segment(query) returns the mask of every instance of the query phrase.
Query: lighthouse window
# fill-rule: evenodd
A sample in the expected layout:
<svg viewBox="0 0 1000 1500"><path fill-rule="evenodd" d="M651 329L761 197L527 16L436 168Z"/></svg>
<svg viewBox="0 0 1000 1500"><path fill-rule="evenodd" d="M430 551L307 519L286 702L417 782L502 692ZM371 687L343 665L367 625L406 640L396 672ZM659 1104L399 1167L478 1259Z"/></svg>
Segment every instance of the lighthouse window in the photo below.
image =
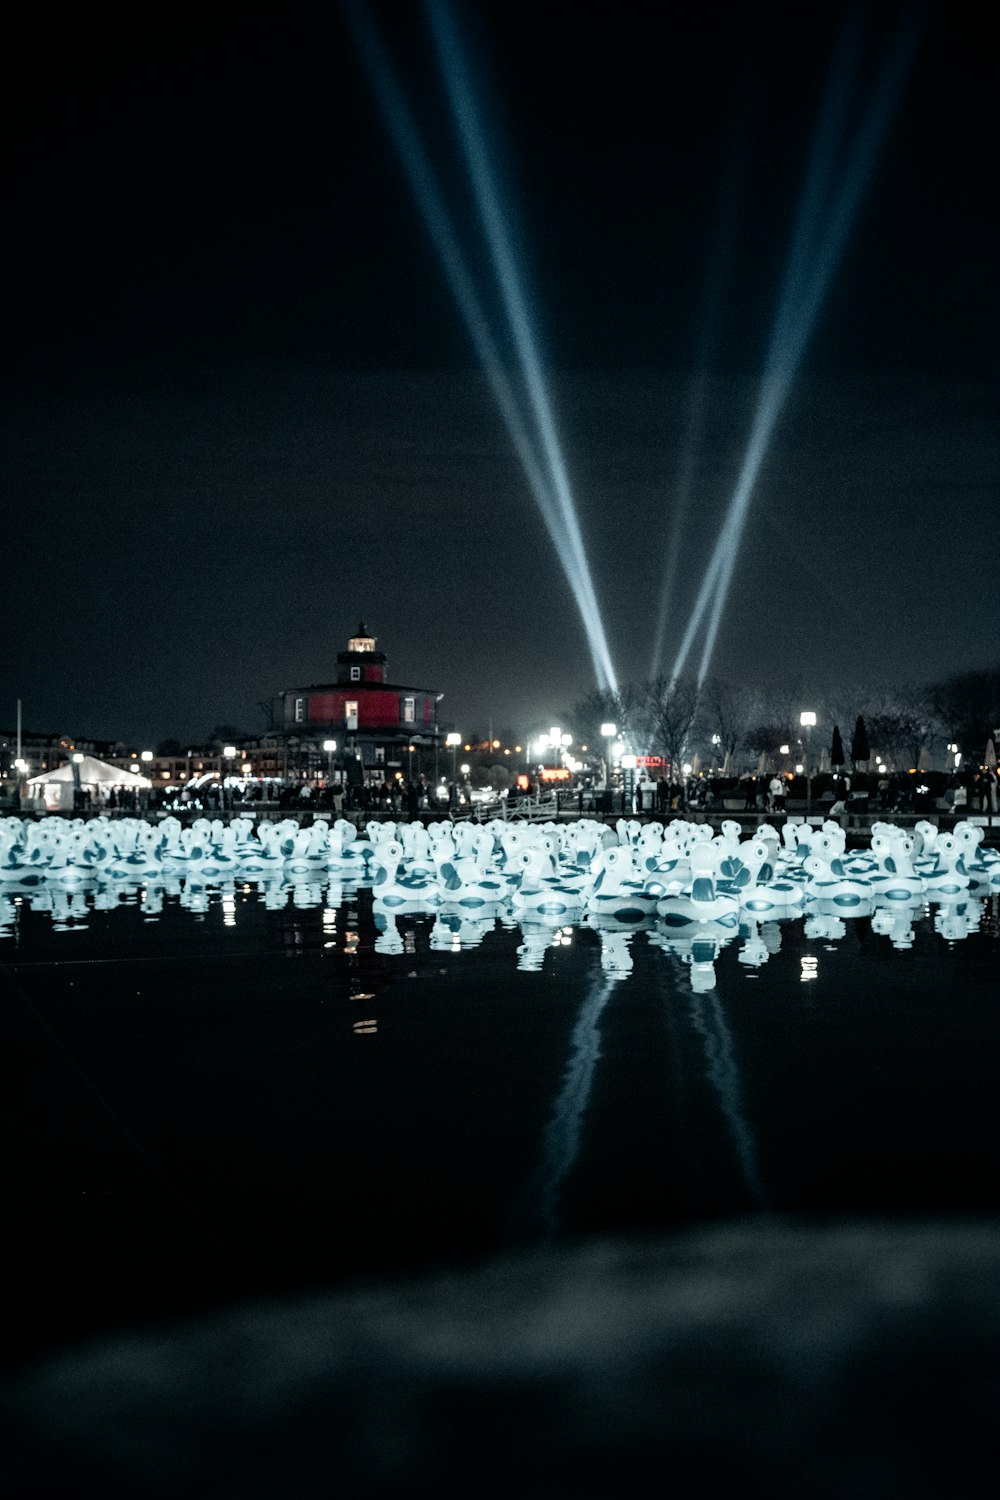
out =
<svg viewBox="0 0 1000 1500"><path fill-rule="evenodd" d="M295 699L294 714L295 722L303 722L305 718L305 699L301 697Z"/></svg>
<svg viewBox="0 0 1000 1500"><path fill-rule="evenodd" d="M413 697L406 697L403 701L403 721L407 723L414 723L415 713L415 701Z"/></svg>
<svg viewBox="0 0 1000 1500"><path fill-rule="evenodd" d="M352 666L350 669L350 679L353 681L359 681L361 676L361 669L357 666Z"/></svg>

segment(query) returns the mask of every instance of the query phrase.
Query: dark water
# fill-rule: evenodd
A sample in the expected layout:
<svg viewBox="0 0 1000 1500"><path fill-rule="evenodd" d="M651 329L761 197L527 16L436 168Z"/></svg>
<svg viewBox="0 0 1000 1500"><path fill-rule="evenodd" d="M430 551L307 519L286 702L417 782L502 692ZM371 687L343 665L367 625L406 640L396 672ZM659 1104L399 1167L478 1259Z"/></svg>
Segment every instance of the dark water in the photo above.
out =
<svg viewBox="0 0 1000 1500"><path fill-rule="evenodd" d="M0 934L0 993L4 1030L6 1289L25 1331L7 1347L14 1358L102 1329L192 1311L222 1300L477 1260L505 1245L560 1240L596 1231L652 1229L762 1211L813 1217L979 1215L1000 1213L997 1089L1000 1073L1000 897L979 900L959 916L933 907L845 922L795 919L734 936L709 968L653 920L634 933L466 923L413 914L376 928L370 891L337 892L239 889L189 901L122 891L95 904L92 896L6 902Z"/></svg>

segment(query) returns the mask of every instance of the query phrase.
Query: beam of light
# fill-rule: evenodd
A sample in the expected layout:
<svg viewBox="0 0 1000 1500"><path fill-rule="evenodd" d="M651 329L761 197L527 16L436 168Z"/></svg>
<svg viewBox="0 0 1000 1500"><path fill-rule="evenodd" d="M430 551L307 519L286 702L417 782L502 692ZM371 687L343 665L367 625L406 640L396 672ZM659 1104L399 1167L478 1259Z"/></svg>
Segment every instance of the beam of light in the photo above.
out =
<svg viewBox="0 0 1000 1500"><path fill-rule="evenodd" d="M854 29L852 24L838 55L797 217L750 438L725 521L704 578L672 671L675 677L681 673L706 613L711 608L698 674L699 686L707 675L756 483L795 375L817 321L901 91L918 32L919 17L914 15L896 40L849 156L833 207L824 225L821 204L827 195L853 71L845 57Z"/></svg>
<svg viewBox="0 0 1000 1500"><path fill-rule="evenodd" d="M579 1157L582 1119L588 1104L597 1063L601 1054L599 1023L610 994L622 976L602 976L593 985L582 1006L572 1033L569 1058L551 1118L545 1132L542 1161L520 1198L513 1217L513 1228L518 1237L528 1233L549 1243L559 1229L559 1203L563 1185Z"/></svg>
<svg viewBox="0 0 1000 1500"><path fill-rule="evenodd" d="M454 23L444 0L428 0L427 9L445 86L521 367L566 541L579 584L588 604L584 622L589 621L592 649L597 646L608 685L614 690L618 688L603 630L566 467L516 263L487 150Z"/></svg>
<svg viewBox="0 0 1000 1500"><path fill-rule="evenodd" d="M697 345L696 369L689 393L682 448L672 486L673 510L650 662L649 680L658 679L681 552L681 540L691 501L697 460L702 445L714 352L718 342L726 274L735 233L740 190L750 139L747 101L737 113L738 126L733 132L715 216L713 247L705 283L704 303Z"/></svg>
<svg viewBox="0 0 1000 1500"><path fill-rule="evenodd" d="M588 573L580 573L577 559L548 480L538 460L513 387L508 376L470 274L453 225L410 113L379 37L361 0L343 0L345 12L361 57L410 186L440 260L451 291L494 396L539 511L554 546L582 620L598 687L612 689L617 685Z"/></svg>
<svg viewBox="0 0 1000 1500"><path fill-rule="evenodd" d="M769 1204L760 1177L757 1159L757 1149L752 1130L744 1114L740 1075L728 1026L716 994L692 995L690 1009L692 1023L702 1038L706 1061L706 1075L716 1092L736 1154L742 1178L752 1199L758 1207L765 1208Z"/></svg>

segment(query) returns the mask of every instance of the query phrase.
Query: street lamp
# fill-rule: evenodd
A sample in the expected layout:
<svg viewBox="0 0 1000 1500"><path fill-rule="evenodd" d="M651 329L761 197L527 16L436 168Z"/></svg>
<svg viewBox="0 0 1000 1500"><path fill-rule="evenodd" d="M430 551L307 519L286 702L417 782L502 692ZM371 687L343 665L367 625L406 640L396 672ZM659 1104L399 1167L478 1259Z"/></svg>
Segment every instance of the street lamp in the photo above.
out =
<svg viewBox="0 0 1000 1500"><path fill-rule="evenodd" d="M462 737L460 733L453 731L446 735L446 745L452 749L453 763L453 773L452 780L457 781L457 749L462 743Z"/></svg>
<svg viewBox="0 0 1000 1500"><path fill-rule="evenodd" d="M223 761L223 757L229 760L231 770L231 762L235 757L237 753L236 748L231 745L225 745L222 750L222 757L220 757L220 810L224 810L226 805L225 794L225 767Z"/></svg>
<svg viewBox="0 0 1000 1500"><path fill-rule="evenodd" d="M601 738L604 742L604 786L609 786L612 779L612 740L618 732L618 724L601 724Z"/></svg>
<svg viewBox="0 0 1000 1500"><path fill-rule="evenodd" d="M811 796L812 756L811 749L812 731L817 721L816 713L811 711L801 711L800 716L800 725L807 730L807 752L806 757L807 779L807 823L811 815Z"/></svg>
<svg viewBox="0 0 1000 1500"><path fill-rule="evenodd" d="M328 738L323 741L322 747L328 756L328 775L327 779L328 785L332 783L333 775L333 755L337 749L337 740Z"/></svg>

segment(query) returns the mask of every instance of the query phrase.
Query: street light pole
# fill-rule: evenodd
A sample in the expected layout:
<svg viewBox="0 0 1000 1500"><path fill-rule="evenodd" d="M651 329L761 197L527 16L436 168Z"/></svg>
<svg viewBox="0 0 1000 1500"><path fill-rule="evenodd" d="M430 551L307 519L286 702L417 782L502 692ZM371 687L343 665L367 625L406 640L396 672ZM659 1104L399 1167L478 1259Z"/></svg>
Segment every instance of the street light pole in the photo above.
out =
<svg viewBox="0 0 1000 1500"><path fill-rule="evenodd" d="M811 711L803 711L800 715L800 725L806 729L807 733L806 765L807 779L807 823L811 816L811 800L812 754L811 750L812 738L812 731L816 723L816 713Z"/></svg>
<svg viewBox="0 0 1000 1500"><path fill-rule="evenodd" d="M323 741L323 749L327 752L328 758L328 772L327 783L330 787L333 777L333 756L337 748L337 741L334 739L327 739Z"/></svg>
<svg viewBox="0 0 1000 1500"><path fill-rule="evenodd" d="M220 757L220 810L225 810L226 805L225 784L225 770L224 759L232 760L236 754L236 747L231 745L227 745L222 748L222 754Z"/></svg>
<svg viewBox="0 0 1000 1500"><path fill-rule="evenodd" d="M462 735L455 731L447 733L446 740L446 745L452 749L453 767L452 781L457 783L457 750L462 741Z"/></svg>

